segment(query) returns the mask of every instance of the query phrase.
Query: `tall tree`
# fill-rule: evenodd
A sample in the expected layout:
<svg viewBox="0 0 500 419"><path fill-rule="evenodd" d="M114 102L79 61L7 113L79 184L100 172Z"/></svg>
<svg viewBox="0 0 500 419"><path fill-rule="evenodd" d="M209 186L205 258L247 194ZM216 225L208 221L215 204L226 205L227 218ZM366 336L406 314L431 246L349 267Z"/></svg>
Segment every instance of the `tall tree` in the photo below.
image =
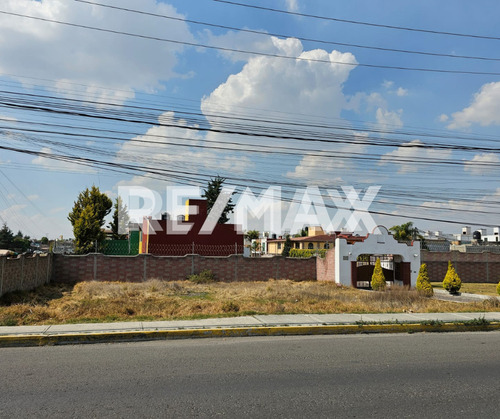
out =
<svg viewBox="0 0 500 419"><path fill-rule="evenodd" d="M124 240L127 236L126 231L130 220L128 214L127 207L123 203L122 199L118 196L115 201L114 207L113 220L108 224L112 232L112 238L116 240Z"/></svg>
<svg viewBox="0 0 500 419"><path fill-rule="evenodd" d="M207 187L202 195L207 201L207 209L209 213L215 203L223 188L223 184L227 179L217 176L209 181ZM223 224L227 223L229 220L228 214L233 213L235 205L232 202L232 198L230 198L221 215L217 223Z"/></svg>
<svg viewBox="0 0 500 419"><path fill-rule="evenodd" d="M7 225L5 222L0 230L0 249L3 249L12 250L14 237L13 233Z"/></svg>
<svg viewBox="0 0 500 419"><path fill-rule="evenodd" d="M96 243L99 245L104 241L105 235L102 229L105 221L104 218L110 213L113 203L105 194L101 193L98 187L92 186L79 194L77 201L75 201L72 211L68 214L68 220L72 223L75 240L75 253L80 254L89 253L95 249Z"/></svg>

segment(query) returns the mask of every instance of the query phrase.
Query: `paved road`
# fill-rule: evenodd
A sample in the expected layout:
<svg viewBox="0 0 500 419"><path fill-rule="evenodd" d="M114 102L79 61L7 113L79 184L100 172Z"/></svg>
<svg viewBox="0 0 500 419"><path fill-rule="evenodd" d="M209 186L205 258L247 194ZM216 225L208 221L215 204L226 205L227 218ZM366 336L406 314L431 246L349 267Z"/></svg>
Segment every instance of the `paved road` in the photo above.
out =
<svg viewBox="0 0 500 419"><path fill-rule="evenodd" d="M476 333L381 335L212 339L30 348L0 348L0 417L214 417L359 417L496 418L500 409L500 332Z"/></svg>

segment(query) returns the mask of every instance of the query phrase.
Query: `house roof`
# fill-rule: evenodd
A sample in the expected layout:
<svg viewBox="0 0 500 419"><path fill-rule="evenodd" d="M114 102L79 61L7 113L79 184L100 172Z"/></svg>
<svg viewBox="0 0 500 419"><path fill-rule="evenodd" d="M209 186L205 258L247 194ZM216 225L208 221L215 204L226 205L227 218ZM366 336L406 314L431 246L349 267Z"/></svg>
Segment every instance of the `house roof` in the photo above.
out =
<svg viewBox="0 0 500 419"><path fill-rule="evenodd" d="M351 233L336 233L332 234L327 234L314 236L298 237L292 237L290 238L292 242L330 242L335 241L336 238L342 238L346 239L348 243L358 242L362 242L369 236L355 236ZM280 238L276 239L268 239L268 243L279 242L285 242L286 238Z"/></svg>

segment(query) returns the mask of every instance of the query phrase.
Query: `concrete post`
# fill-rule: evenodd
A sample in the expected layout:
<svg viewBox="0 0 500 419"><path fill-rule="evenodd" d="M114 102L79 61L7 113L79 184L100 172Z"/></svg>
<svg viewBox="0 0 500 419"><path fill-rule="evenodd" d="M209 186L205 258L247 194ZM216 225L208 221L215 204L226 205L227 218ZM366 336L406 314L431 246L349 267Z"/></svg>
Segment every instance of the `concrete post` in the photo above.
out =
<svg viewBox="0 0 500 419"><path fill-rule="evenodd" d="M235 282L238 281L238 258L239 256L237 254L234 256L235 260L234 277L234 280Z"/></svg>
<svg viewBox="0 0 500 419"><path fill-rule="evenodd" d="M2 261L1 267L2 265L2 267L0 279L0 296L4 295L3 294L3 290L4 278L5 269L6 257L2 257L1 259Z"/></svg>
<svg viewBox="0 0 500 419"><path fill-rule="evenodd" d="M486 282L489 283L489 252L487 252L486 255Z"/></svg>
<svg viewBox="0 0 500 419"><path fill-rule="evenodd" d="M24 276L24 260L25 256L23 255L21 255L21 286L21 290L23 290Z"/></svg>
<svg viewBox="0 0 500 419"><path fill-rule="evenodd" d="M50 269L52 261L53 255L54 254L49 254L46 256L47 262L47 274L46 283L49 283L50 281L50 273L51 269Z"/></svg>

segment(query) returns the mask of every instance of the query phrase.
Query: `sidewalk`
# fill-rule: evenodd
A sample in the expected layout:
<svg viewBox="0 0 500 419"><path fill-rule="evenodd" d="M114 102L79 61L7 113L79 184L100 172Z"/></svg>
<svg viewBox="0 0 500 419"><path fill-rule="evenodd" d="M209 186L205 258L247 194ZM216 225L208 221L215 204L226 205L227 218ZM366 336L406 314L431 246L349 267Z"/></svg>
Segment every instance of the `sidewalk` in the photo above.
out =
<svg viewBox="0 0 500 419"><path fill-rule="evenodd" d="M500 311L487 313L398 313L376 314L307 314L285 315L261 315L193 320L106 323L52 325L42 326L0 326L0 347L15 346L29 346L127 341L213 337L307 335L364 333L395 333L479 330L500 330Z"/></svg>

